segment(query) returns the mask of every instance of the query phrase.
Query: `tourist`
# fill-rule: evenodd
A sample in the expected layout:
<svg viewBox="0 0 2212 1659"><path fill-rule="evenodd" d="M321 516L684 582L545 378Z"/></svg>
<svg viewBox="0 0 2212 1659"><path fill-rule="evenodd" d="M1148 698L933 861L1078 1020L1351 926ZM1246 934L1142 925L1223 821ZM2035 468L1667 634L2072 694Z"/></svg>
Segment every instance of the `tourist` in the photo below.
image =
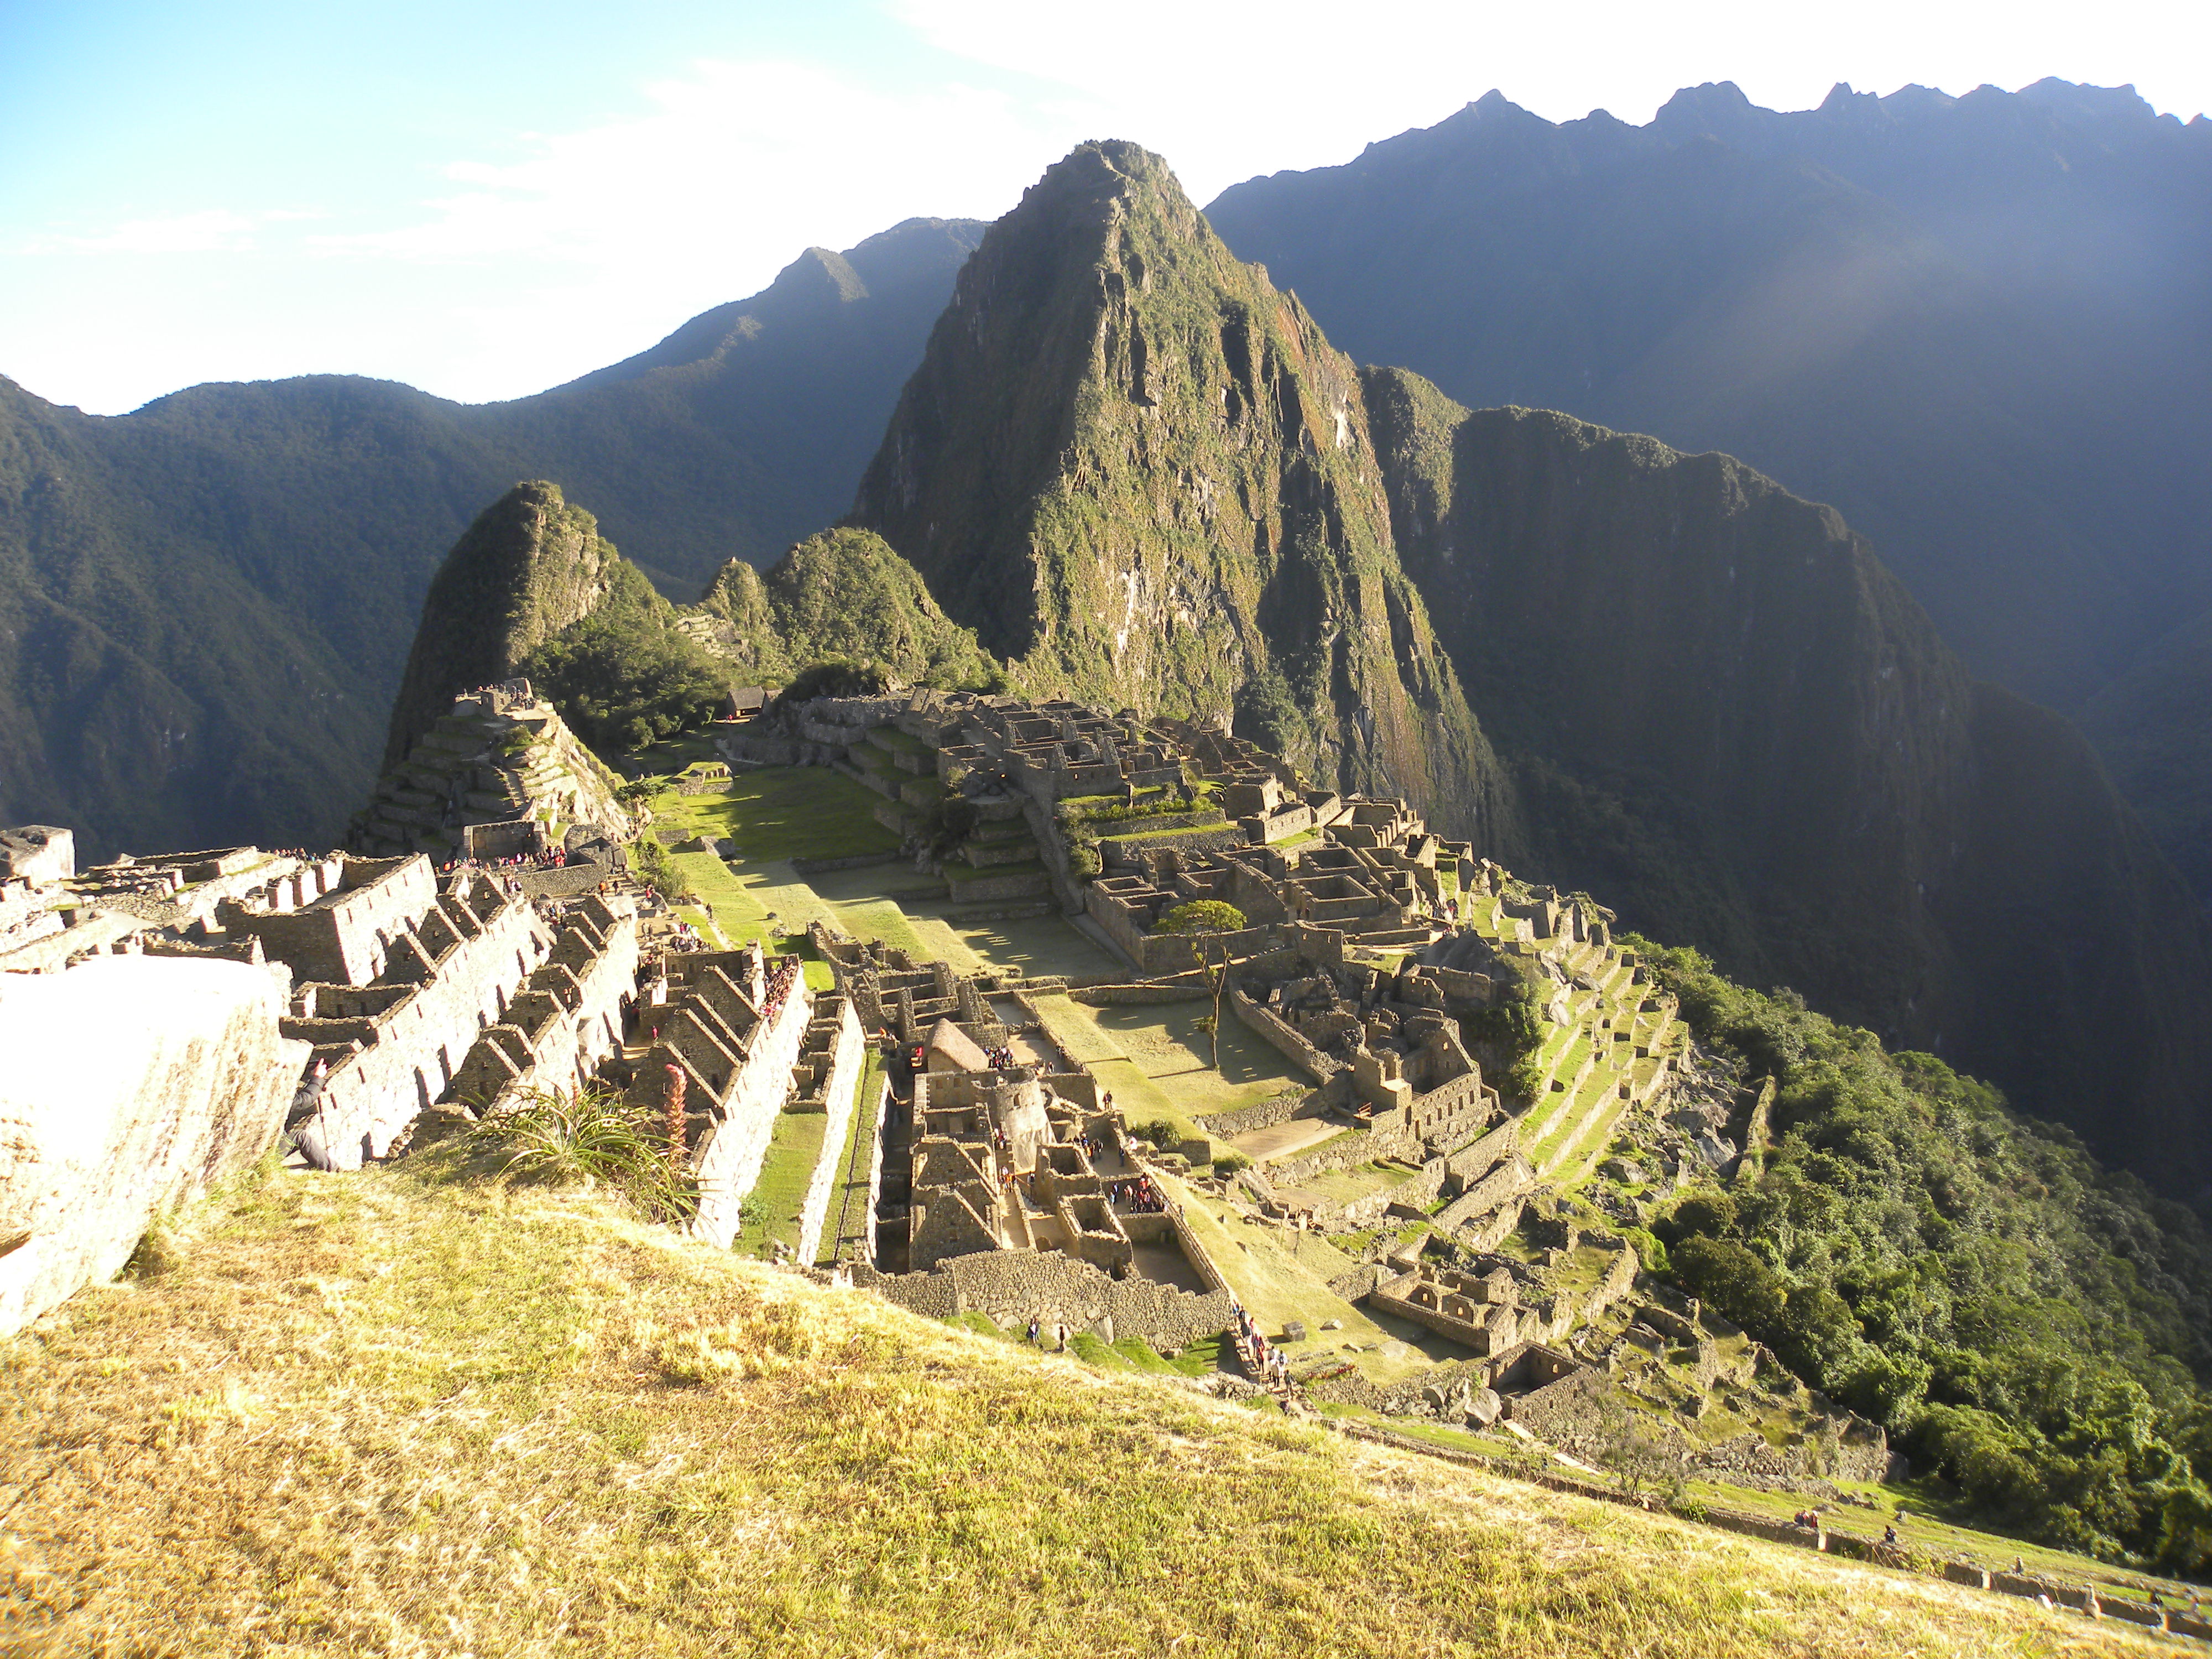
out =
<svg viewBox="0 0 2212 1659"><path fill-rule="evenodd" d="M1040 1319L1033 1316L1027 1326L1027 1340L1033 1346L1037 1345L1040 1331Z"/></svg>

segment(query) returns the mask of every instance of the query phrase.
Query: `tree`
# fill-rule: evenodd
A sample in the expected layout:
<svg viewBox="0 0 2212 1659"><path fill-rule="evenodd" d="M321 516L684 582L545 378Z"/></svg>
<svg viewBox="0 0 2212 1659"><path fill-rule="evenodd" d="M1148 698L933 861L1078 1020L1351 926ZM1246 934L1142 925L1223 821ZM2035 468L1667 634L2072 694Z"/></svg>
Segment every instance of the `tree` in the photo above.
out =
<svg viewBox="0 0 2212 1659"><path fill-rule="evenodd" d="M1152 928L1153 934L1193 935L1193 947L1201 966L1208 974L1212 993L1212 1014L1209 1032L1212 1068L1220 1071L1219 1032L1222 999L1231 960L1231 949L1227 936L1243 932L1248 925L1246 916L1237 908L1220 900L1190 900L1168 909Z"/></svg>

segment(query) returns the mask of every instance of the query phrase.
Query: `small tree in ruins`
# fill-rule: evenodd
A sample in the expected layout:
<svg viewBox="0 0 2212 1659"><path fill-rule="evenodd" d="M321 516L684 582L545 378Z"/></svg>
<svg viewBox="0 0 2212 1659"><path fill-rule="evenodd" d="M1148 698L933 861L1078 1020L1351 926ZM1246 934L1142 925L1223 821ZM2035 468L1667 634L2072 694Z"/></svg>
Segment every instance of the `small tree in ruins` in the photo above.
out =
<svg viewBox="0 0 2212 1659"><path fill-rule="evenodd" d="M1248 919L1237 907L1218 900L1193 900L1174 906L1164 913L1152 931L1156 934L1190 935L1200 965L1207 972L1212 994L1212 1012L1209 1030L1212 1068L1220 1071L1219 1032L1222 1000L1232 955L1229 936L1243 932Z"/></svg>

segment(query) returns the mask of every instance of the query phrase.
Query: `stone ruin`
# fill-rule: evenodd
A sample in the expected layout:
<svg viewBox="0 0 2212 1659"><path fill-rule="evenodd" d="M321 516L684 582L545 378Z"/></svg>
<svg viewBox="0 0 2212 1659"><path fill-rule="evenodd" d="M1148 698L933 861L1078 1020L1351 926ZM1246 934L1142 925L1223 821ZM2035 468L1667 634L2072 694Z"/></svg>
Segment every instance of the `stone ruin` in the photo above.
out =
<svg viewBox="0 0 2212 1659"><path fill-rule="evenodd" d="M614 799L619 780L579 741L550 703L535 696L527 680L514 680L465 693L418 739L404 761L380 780L368 805L357 814L347 837L355 851L384 856L420 851L441 861L501 859L547 853L575 840L617 843L635 834L634 816Z"/></svg>
<svg viewBox="0 0 2212 1659"><path fill-rule="evenodd" d="M161 1196L179 1191L161 1171L173 1161L207 1179L285 1136L295 1157L337 1170L391 1154L428 1111L465 1119L538 1089L573 1091L617 1050L641 988L638 905L627 892L533 902L514 882L466 869L441 878L420 854L373 860L336 853L319 859L240 847L131 858L77 869L67 830L0 833L10 873L0 893L0 1006L45 1012L13 1037L8 1110L16 1156L0 1158L0 1232L9 1212L33 1218L15 1224L35 1250L0 1271L22 1276L9 1318L32 1318L137 1242ZM70 1123L69 1143L154 1146L149 1175L123 1157L86 1166L33 1154ZM238 1064L218 1073L197 1058L210 1042L227 1045ZM129 1042L80 1040L88 1024L131 1034Z"/></svg>

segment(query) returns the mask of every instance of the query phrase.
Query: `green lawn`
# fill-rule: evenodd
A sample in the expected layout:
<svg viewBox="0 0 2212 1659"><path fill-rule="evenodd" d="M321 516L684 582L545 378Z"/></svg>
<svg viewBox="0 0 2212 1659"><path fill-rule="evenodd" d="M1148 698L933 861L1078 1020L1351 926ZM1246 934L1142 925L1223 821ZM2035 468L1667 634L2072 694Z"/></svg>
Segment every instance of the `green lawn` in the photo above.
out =
<svg viewBox="0 0 2212 1659"><path fill-rule="evenodd" d="M746 1205L744 1224L732 1248L741 1254L766 1257L771 1240L795 1248L799 1237L799 1212L820 1158L829 1119L827 1113L783 1111L777 1115L760 1175Z"/></svg>
<svg viewBox="0 0 2212 1659"><path fill-rule="evenodd" d="M1209 1036L1198 1029L1198 1021L1212 1015L1212 1000L1208 996L1187 1002L1109 1006L1091 1011L1094 1024L1188 1116L1240 1109L1310 1082L1291 1069L1282 1055L1224 1010L1221 1030L1221 1070L1214 1070Z"/></svg>
<svg viewBox="0 0 2212 1659"><path fill-rule="evenodd" d="M872 811L880 798L848 777L825 767L766 769L734 774L727 793L685 797L665 790L651 800L656 836L671 843L700 834L736 842L738 862L749 864L799 858L830 859L896 852L899 839L874 819Z"/></svg>

